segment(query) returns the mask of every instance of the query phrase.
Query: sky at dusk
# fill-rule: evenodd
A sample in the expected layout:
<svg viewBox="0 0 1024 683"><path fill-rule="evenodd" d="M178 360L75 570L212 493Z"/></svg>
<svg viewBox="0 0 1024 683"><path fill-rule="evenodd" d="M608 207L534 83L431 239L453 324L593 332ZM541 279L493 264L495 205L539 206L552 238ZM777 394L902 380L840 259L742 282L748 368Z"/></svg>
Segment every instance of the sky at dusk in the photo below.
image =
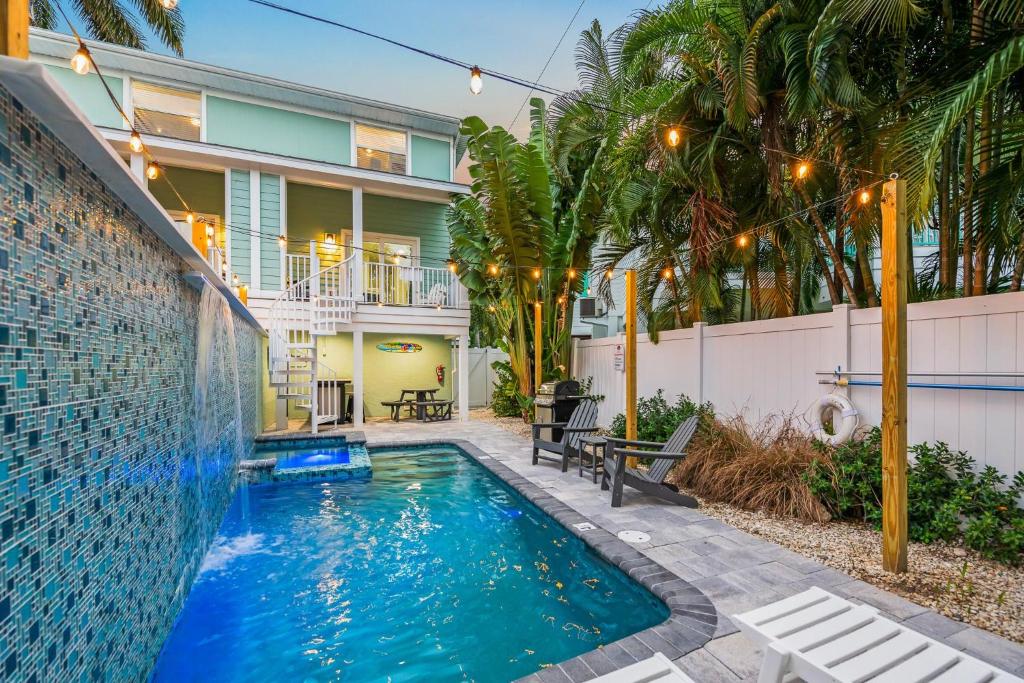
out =
<svg viewBox="0 0 1024 683"><path fill-rule="evenodd" d="M475 96L468 91L469 74L464 70L355 34L240 0L179 0L186 25L185 58L459 117L477 114L489 124L508 127L527 94L526 89L486 78L482 94ZM276 0L279 4L326 17L464 61L534 81L579 5L579 0L531 0L506 2L438 0ZM576 87L574 53L580 32L596 18L608 33L629 19L634 12L649 5L646 0L586 0L540 82L560 90ZM524 109L513 131L521 137L528 126L528 111ZM150 39L150 50L167 52L155 39Z"/></svg>

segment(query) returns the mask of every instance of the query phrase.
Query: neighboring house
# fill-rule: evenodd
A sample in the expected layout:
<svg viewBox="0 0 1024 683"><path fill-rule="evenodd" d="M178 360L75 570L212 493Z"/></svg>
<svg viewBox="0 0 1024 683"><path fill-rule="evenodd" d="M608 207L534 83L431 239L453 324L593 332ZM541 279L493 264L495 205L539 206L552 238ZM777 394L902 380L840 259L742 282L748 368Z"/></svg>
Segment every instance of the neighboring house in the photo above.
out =
<svg viewBox="0 0 1024 683"><path fill-rule="evenodd" d="M89 46L117 99L160 163L162 174L152 182L145 178L146 159L129 148L131 126L120 117L95 73L81 77L67 67L77 45L69 36L33 29L30 37L31 59L41 62L178 224L181 231L226 279L247 294L249 308L269 332L264 414L274 416L277 424L314 413L313 426L343 416L346 406L338 390L354 397L352 414L357 425L365 415L387 414L380 401L398 399L401 389L439 389L437 398L452 398L454 346L464 368L468 357L469 308L463 288L446 266L450 242L443 215L452 196L469 190L452 180L459 150L459 119L198 63L95 42ZM205 222L186 223L182 200ZM416 353L394 353L395 348L418 348Z"/></svg>

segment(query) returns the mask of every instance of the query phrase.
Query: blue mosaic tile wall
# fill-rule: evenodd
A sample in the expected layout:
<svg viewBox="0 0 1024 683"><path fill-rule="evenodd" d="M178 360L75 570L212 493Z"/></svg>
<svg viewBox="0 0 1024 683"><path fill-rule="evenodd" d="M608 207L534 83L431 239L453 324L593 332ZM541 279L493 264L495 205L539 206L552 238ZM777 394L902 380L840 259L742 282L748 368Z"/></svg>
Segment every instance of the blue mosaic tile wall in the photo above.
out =
<svg viewBox="0 0 1024 683"><path fill-rule="evenodd" d="M208 373L210 387L199 411L195 398L197 326L201 295L180 277L185 263L133 215L35 117L0 88L0 463L0 681L145 681L232 495L238 458L249 455L259 422L261 339L258 332L228 311L227 320L233 322L237 367ZM231 358L225 320L215 334L216 358ZM197 452L197 412L207 427L209 450Z"/></svg>

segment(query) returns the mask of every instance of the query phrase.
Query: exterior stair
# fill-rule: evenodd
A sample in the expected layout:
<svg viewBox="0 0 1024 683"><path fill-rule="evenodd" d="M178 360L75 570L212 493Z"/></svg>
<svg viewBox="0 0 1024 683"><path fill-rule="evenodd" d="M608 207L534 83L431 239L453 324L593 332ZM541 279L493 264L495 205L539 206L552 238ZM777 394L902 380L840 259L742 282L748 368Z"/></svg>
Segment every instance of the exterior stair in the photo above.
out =
<svg viewBox="0 0 1024 683"><path fill-rule="evenodd" d="M316 433L320 425L330 422L337 423L345 417L345 406L339 404L338 377L336 372L318 360L317 337L335 335L342 326L351 322L356 303L351 294L352 255L346 260L314 272L304 279L290 284L270 306L268 319L270 384L277 390L277 398L293 401L294 406L309 410L312 433Z"/></svg>

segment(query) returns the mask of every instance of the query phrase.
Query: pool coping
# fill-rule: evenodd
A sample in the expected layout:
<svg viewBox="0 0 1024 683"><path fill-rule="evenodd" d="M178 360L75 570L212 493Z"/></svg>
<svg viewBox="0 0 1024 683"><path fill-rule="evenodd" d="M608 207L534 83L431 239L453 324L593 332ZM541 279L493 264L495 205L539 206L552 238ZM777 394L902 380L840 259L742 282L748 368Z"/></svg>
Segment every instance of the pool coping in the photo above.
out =
<svg viewBox="0 0 1024 683"><path fill-rule="evenodd" d="M660 652L674 660L702 647L711 639L717 628L717 610L700 589L680 577L513 470L471 442L464 439L439 439L374 442L366 443L367 449L380 449L431 446L454 446L493 473L589 546L593 551L643 586L670 610L669 617L662 623L518 679L523 683L538 681L583 682L620 669ZM590 524L582 530L576 524Z"/></svg>

